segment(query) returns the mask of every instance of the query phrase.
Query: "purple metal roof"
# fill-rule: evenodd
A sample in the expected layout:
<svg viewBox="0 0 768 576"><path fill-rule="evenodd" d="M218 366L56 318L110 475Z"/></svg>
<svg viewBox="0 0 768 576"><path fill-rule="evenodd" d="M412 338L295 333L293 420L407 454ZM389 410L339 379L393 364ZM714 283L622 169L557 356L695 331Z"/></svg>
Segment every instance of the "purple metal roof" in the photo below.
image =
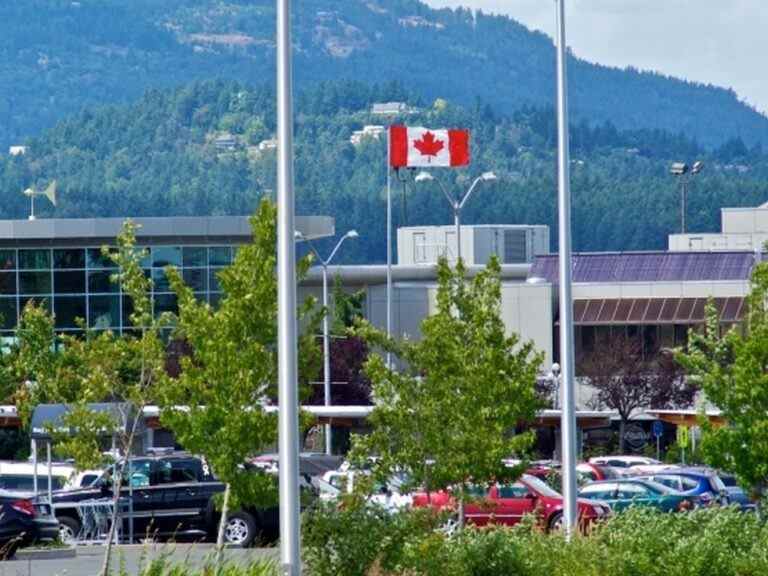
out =
<svg viewBox="0 0 768 576"><path fill-rule="evenodd" d="M572 280L579 283L604 282L648 282L683 281L748 280L755 262L755 252L653 252L574 254L572 258ZM552 283L558 283L558 255L549 255L537 256L529 273L528 278L542 278Z"/></svg>

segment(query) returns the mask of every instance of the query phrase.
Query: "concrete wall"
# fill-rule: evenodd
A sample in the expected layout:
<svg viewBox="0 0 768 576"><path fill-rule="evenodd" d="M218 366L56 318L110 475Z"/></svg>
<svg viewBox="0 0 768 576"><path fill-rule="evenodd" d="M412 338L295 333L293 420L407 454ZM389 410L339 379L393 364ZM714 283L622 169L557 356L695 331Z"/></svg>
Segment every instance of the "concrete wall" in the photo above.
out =
<svg viewBox="0 0 768 576"><path fill-rule="evenodd" d="M591 299L604 298L608 299L621 298L693 298L720 297L739 297L747 295L749 291L749 285L747 281L703 281L699 282L655 282L643 283L639 282L625 283L578 283L573 285L573 299Z"/></svg>
<svg viewBox="0 0 768 576"><path fill-rule="evenodd" d="M727 234L738 233L736 234L753 233L768 233L768 206L762 205L762 206L750 208L722 208L721 213L722 233Z"/></svg>
<svg viewBox="0 0 768 576"><path fill-rule="evenodd" d="M740 234L676 234L668 236L668 250L675 252L700 251L718 251L747 250L752 251L763 248L768 238L768 233Z"/></svg>

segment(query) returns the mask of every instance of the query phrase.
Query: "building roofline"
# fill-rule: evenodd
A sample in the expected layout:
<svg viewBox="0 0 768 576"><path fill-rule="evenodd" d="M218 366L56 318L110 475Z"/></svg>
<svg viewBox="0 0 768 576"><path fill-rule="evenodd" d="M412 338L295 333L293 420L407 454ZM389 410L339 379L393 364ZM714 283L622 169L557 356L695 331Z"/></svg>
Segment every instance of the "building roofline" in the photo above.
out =
<svg viewBox="0 0 768 576"><path fill-rule="evenodd" d="M128 217L112 218L89 218L67 219L59 218L28 220L0 220L0 246L59 245L98 245L111 242L116 238ZM243 243L249 241L252 235L248 216L206 216L200 217L176 216L172 217L139 217L130 219L140 227L136 233L138 243L215 242ZM296 228L309 238L316 239L334 235L335 231L334 218L326 216L297 216Z"/></svg>

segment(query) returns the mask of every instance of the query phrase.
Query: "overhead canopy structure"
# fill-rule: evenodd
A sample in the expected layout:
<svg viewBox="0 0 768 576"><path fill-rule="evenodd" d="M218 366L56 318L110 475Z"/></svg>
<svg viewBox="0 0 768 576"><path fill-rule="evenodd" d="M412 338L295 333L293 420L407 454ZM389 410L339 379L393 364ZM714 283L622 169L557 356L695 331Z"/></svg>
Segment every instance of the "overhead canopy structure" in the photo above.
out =
<svg viewBox="0 0 768 576"><path fill-rule="evenodd" d="M596 298L574 300L574 322L578 325L679 324L700 324L705 322L707 298L630 298L614 299ZM741 321L746 309L744 297L713 298L720 322L725 323L733 323Z"/></svg>
<svg viewBox="0 0 768 576"><path fill-rule="evenodd" d="M51 431L67 433L71 434L76 432L64 423L66 415L72 412L74 406L66 404L41 404L36 407L33 413L31 421L31 439L37 440L51 441ZM87 405L88 409L96 413L109 414L119 429L129 433L137 409L130 403L92 403ZM144 426L144 418L139 418L137 433L141 433ZM105 435L109 435L113 432L105 430Z"/></svg>

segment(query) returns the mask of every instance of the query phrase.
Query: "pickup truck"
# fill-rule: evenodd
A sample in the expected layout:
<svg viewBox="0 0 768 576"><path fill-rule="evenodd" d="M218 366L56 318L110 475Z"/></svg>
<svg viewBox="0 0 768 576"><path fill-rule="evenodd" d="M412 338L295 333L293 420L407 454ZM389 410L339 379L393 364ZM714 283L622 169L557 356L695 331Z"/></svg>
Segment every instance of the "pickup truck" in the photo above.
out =
<svg viewBox="0 0 768 576"><path fill-rule="evenodd" d="M123 535L127 537L129 520L133 517L133 534L138 538L169 538L212 539L216 537L220 515L214 504L214 497L225 490L225 485L216 479L202 458L186 454L134 457L130 466L122 466L121 498L133 504L126 507L133 512L122 514ZM53 509L60 526L60 535L62 542L77 540L83 526L80 503L89 500L109 501L114 495L109 471L105 471L94 483L87 487L68 491L54 491L53 496ZM223 537L228 545L250 546L258 536L272 537L278 533L279 512L277 507L264 508L248 508L229 512Z"/></svg>

